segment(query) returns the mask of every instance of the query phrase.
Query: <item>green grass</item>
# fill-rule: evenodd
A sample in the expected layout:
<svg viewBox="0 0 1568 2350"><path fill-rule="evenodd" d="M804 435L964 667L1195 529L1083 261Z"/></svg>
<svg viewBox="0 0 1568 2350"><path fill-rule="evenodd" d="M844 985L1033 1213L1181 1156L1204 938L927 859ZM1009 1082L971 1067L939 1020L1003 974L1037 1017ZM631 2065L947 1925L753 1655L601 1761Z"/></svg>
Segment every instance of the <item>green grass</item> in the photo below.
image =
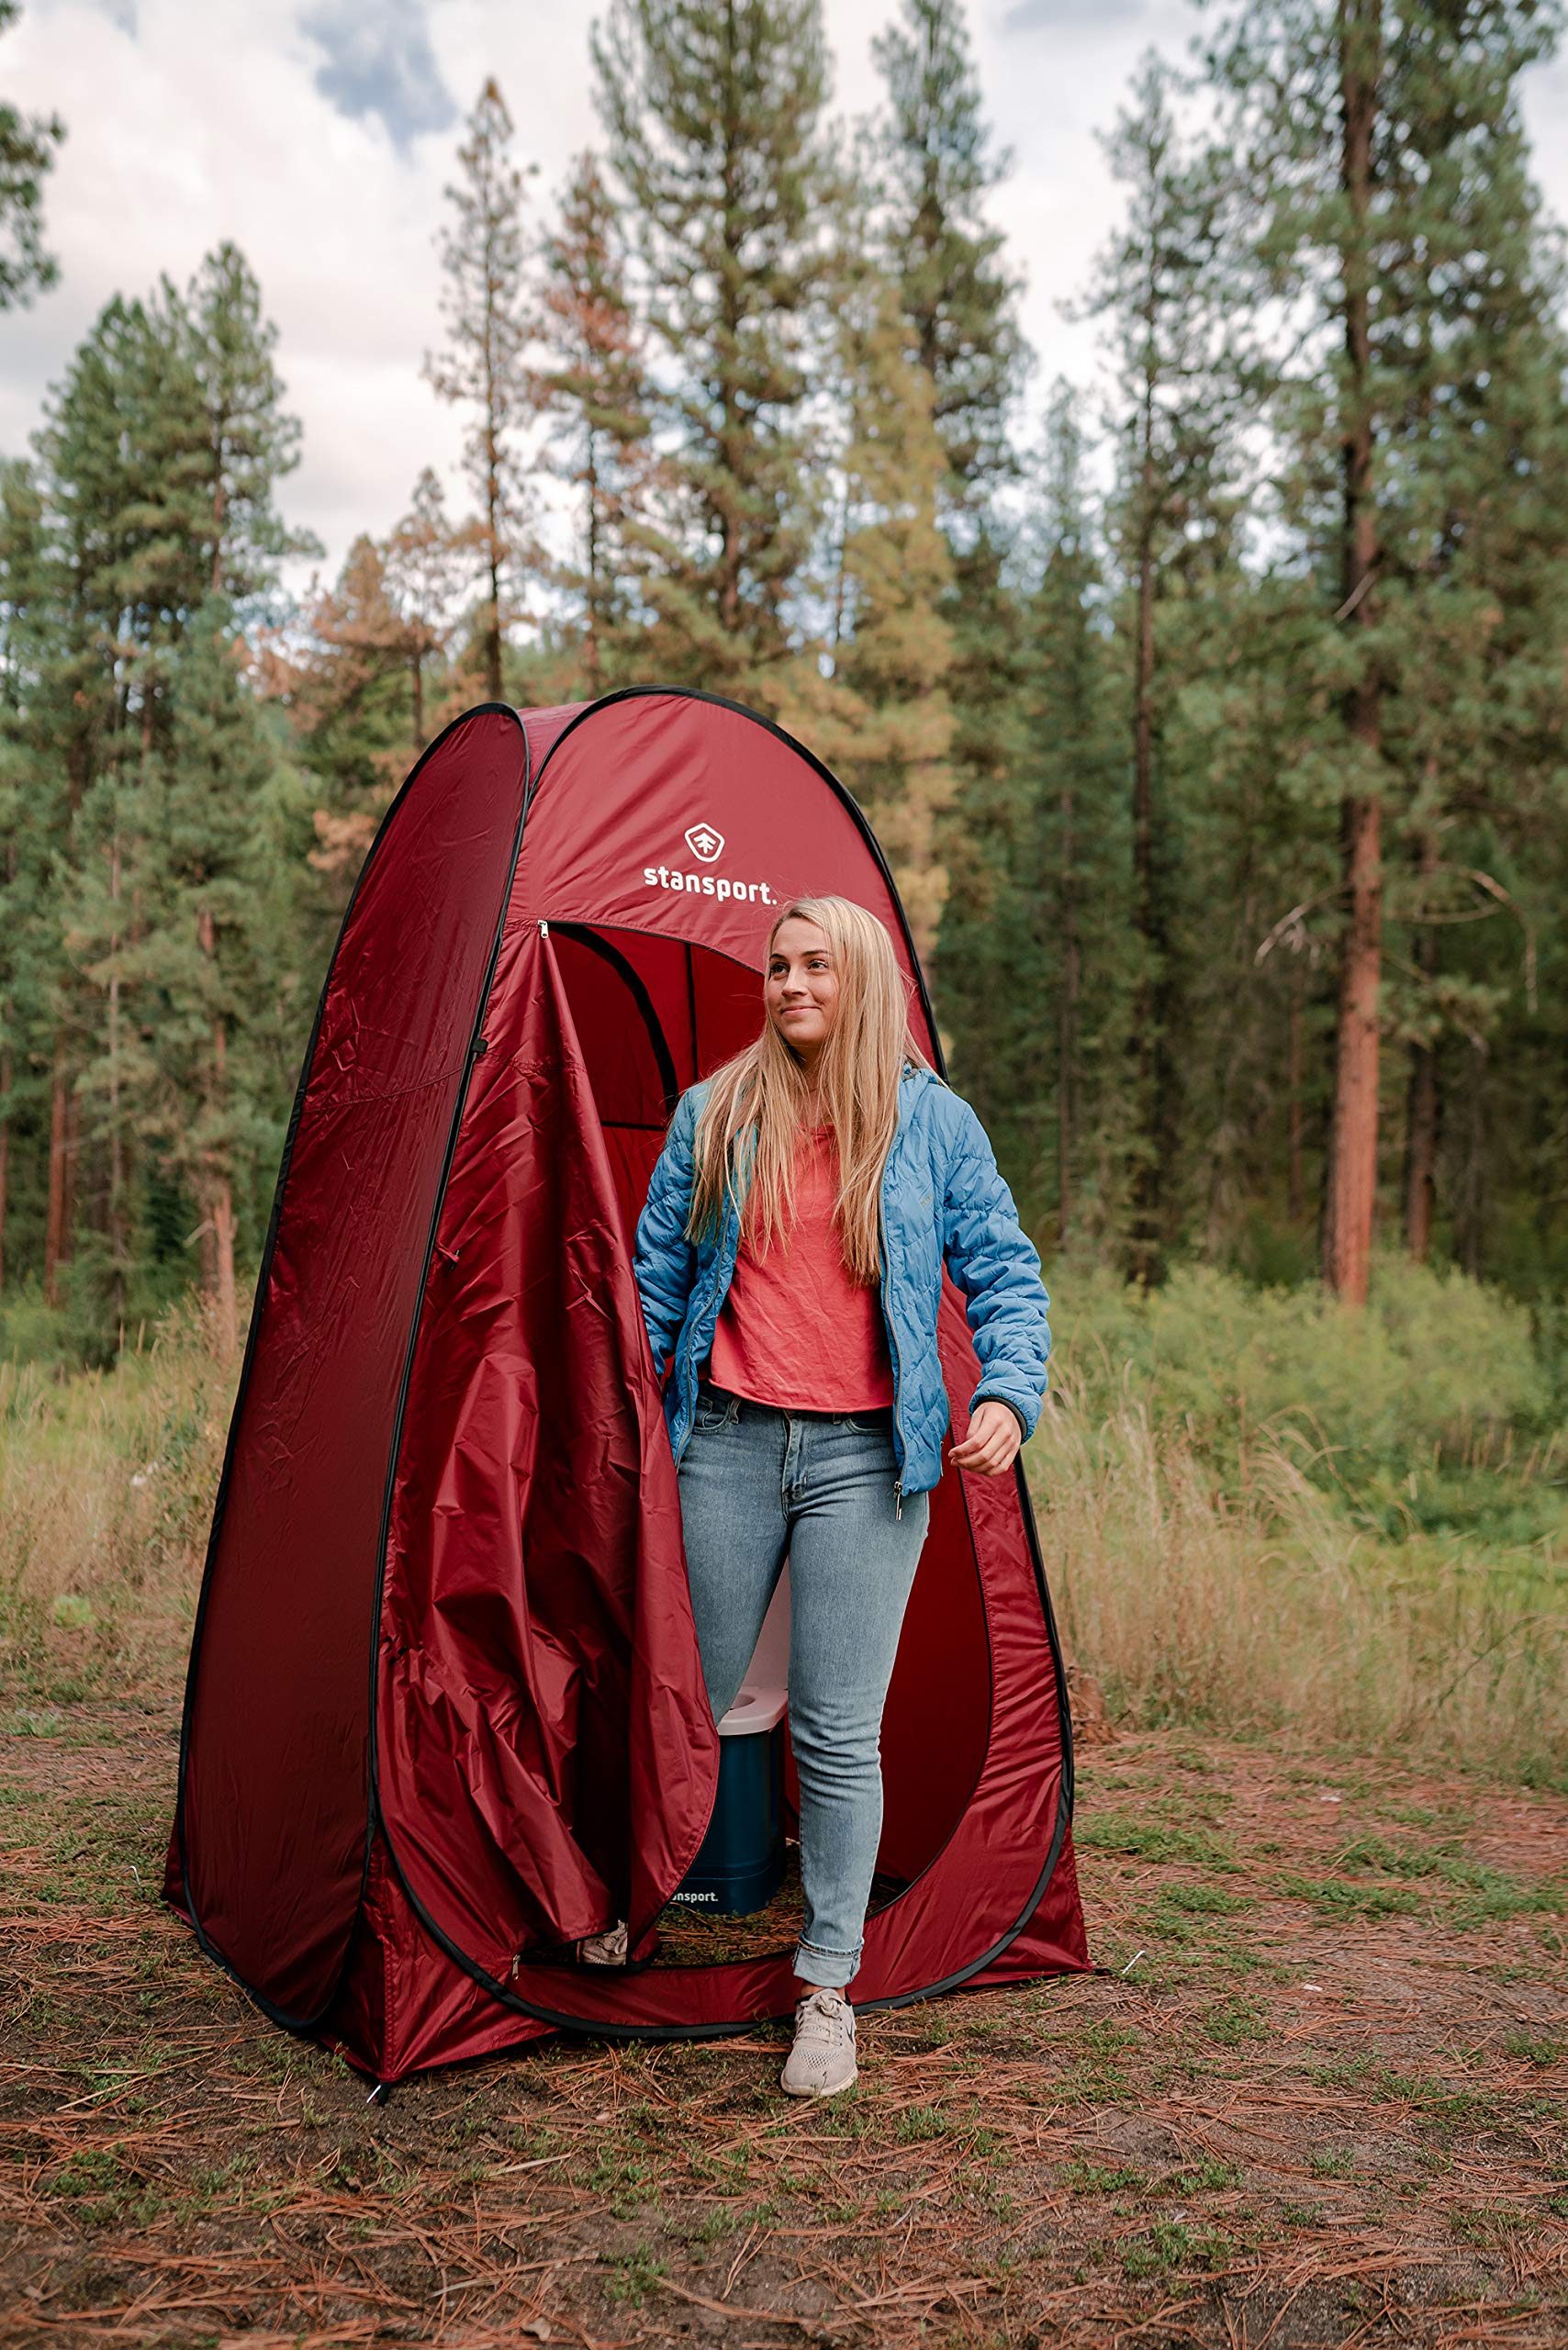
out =
<svg viewBox="0 0 1568 2350"><path fill-rule="evenodd" d="M1524 1310L1461 1276L1384 1261L1366 1315L1345 1314L1314 1288L1265 1292L1205 1268L1181 1267L1145 1297L1079 1266L1059 1269L1057 1394L1027 1456L1065 1630L1075 1658L1102 1683L1113 1717L1146 1728L1186 1727L1281 1740L1318 1756L1341 1746L1568 1788L1568 1402L1558 1364L1540 1356Z"/></svg>
<svg viewBox="0 0 1568 2350"><path fill-rule="evenodd" d="M1187 1864L1235 1874L1239 1867L1234 1849L1199 1830L1179 1828L1120 1812L1090 1812L1074 1824L1075 1840L1081 1845L1168 1864Z"/></svg>

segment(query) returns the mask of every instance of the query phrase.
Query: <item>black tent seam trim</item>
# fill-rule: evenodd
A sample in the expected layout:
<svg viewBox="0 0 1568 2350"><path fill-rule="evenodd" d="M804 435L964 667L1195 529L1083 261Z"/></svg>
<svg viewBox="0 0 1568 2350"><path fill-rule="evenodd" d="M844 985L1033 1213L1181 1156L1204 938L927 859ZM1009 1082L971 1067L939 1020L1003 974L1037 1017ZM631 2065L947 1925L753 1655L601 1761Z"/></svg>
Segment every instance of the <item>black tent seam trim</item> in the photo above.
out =
<svg viewBox="0 0 1568 2350"><path fill-rule="evenodd" d="M506 1987L461 1949L434 1919L410 1885L383 1819L380 1824L385 1847L412 1911L431 1940L505 2009L585 2038L655 2042L712 2038L755 2028L760 2022L777 2020L777 2016L754 2014L705 2024L633 2024L568 2014L527 2001ZM881 1998L855 2003L857 2015L903 2008L959 1987L1006 1953L1033 1917L1056 1872L1070 1822L1070 1809L1067 1798L1067 1774L1064 1770L1051 1837L1039 1877L1019 1919L980 1956L936 1982ZM753 1963L744 1959L713 1964L742 1965Z"/></svg>
<svg viewBox="0 0 1568 2350"><path fill-rule="evenodd" d="M386 811L354 881L327 968L303 1060L279 1169L211 1523L193 1631L183 1707L174 1819L185 1910L201 1950L250 1997L271 2020L296 2033L309 2033L322 2021L338 1993L364 1904L373 1828L373 1764L367 1786L365 1845L359 1890L330 1990L310 2016L296 2017L255 1988L209 1937L196 1911L190 1881L185 1819L193 1713L203 1632L247 1394L259 1337L288 1178L334 972L365 881L394 823L423 770L461 728L486 715L504 715L519 727L524 744L524 815L530 794L528 737L516 709L506 703L477 704L451 722L420 755ZM522 826L520 817L490 968L498 947ZM468 1058L470 1069L488 994L487 972ZM389 1461L382 1519L387 1516L400 1418ZM445 1165L437 1190L432 1235L445 1192ZM413 1323L417 1332L429 1262L428 1255ZM372 1642L373 1686L379 1636L375 1629ZM375 1718L373 1702L368 1729L373 1750ZM377 1559L377 1624L381 1560Z"/></svg>
<svg viewBox="0 0 1568 2350"><path fill-rule="evenodd" d="M679 1088L674 1061L644 982L627 957L606 938L588 925L573 923L550 923L551 934L567 938L592 953L614 970L632 995L647 1033L666 1100L666 1122L673 1115L678 1098ZM632 1131L662 1131L637 1122L600 1120L599 1124Z"/></svg>

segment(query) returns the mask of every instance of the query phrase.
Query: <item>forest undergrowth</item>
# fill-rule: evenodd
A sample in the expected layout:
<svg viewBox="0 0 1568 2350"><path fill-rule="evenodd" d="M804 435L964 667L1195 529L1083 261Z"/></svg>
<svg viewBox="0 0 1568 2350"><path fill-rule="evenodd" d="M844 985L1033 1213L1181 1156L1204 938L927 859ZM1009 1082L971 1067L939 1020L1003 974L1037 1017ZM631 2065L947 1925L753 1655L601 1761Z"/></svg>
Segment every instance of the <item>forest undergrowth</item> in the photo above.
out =
<svg viewBox="0 0 1568 2350"><path fill-rule="evenodd" d="M1144 1300L1097 1273L1053 1272L1058 1339L1052 1397L1026 1458L1054 1597L1073 1661L1103 1685L1113 1722L1405 1755L1548 1785L1568 1783L1568 1432L1558 1364L1523 1308L1462 1276L1390 1264L1364 1316L1350 1317L1315 1291L1259 1290L1211 1269L1186 1269ZM104 1371L0 1360L0 1659L12 1705L27 1711L104 1696L163 1697L179 1685L234 1383L198 1303L179 1307Z"/></svg>

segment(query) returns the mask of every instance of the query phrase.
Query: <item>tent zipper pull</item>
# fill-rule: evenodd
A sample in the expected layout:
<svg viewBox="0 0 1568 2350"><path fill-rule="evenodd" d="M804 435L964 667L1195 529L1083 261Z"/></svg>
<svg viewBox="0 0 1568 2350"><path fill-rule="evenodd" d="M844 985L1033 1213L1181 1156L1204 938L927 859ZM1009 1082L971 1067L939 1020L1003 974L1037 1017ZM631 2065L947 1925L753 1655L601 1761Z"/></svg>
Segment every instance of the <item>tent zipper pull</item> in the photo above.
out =
<svg viewBox="0 0 1568 2350"><path fill-rule="evenodd" d="M902 1520L902 1479L895 1481L895 1519Z"/></svg>

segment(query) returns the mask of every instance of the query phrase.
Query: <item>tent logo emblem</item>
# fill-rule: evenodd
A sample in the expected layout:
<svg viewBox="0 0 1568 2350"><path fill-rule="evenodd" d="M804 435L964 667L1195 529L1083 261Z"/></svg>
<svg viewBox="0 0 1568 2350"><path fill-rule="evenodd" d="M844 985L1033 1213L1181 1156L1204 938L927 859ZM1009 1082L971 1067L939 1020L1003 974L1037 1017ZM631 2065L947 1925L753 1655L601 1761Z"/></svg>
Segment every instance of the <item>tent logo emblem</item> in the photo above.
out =
<svg viewBox="0 0 1568 2350"><path fill-rule="evenodd" d="M685 832L684 838L693 856L704 863L713 863L722 854L724 847L723 836L705 822L695 824Z"/></svg>

